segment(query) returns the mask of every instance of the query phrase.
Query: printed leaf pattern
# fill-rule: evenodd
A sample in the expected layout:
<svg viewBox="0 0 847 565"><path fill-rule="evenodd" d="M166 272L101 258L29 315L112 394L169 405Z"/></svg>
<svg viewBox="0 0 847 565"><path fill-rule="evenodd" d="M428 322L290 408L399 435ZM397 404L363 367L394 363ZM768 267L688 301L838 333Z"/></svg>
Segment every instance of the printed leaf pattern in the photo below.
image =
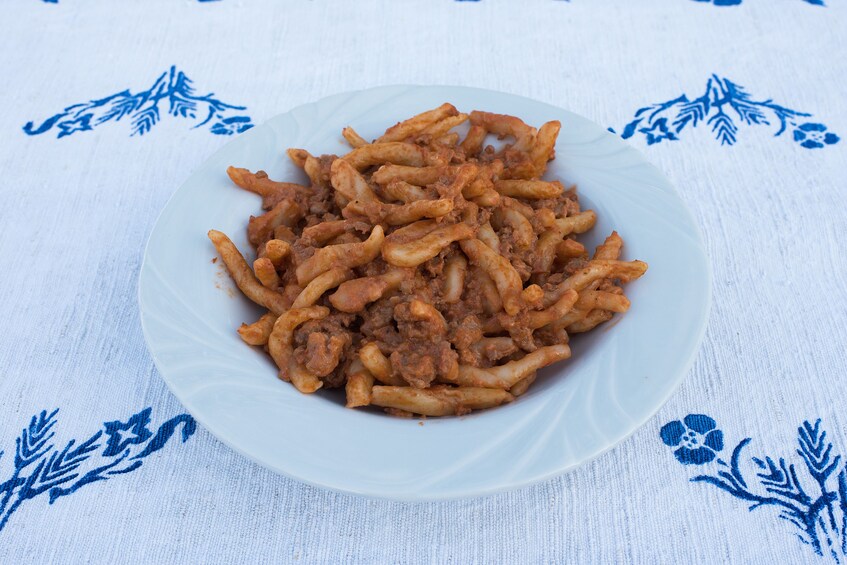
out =
<svg viewBox="0 0 847 565"><path fill-rule="evenodd" d="M196 430L196 423L191 416L184 414L172 418L161 425L155 434L148 429L152 408L147 407L125 421L104 422L104 429L97 431L80 443L72 439L60 451L50 441L55 435L54 427L57 422L58 408L49 413L43 411L32 418L17 439L11 477L0 485L0 533L21 504L47 492L50 504L88 484L107 480L113 476L131 472L141 467L145 458L164 447L179 428L183 444Z"/></svg>
<svg viewBox="0 0 847 565"><path fill-rule="evenodd" d="M718 456L723 449L723 435L721 431L720 442L709 440L717 431L715 420L708 416L695 414L667 424L660 429L660 437L665 444L674 449L674 455L680 463L687 465L710 465L712 472L695 475L690 481L712 485L749 504L749 511L766 506L778 509L778 517L793 525L800 541L810 546L817 555L830 557L837 563L841 563L847 555L847 466L842 465L842 456L834 452L819 419L812 423L805 421L798 429L798 447L795 451L806 470L798 475L797 466L782 457L751 457L749 467L757 469L752 477L742 469L742 452L752 442L751 438L742 439L733 450L728 463ZM800 476L806 479L806 486Z"/></svg>
<svg viewBox="0 0 847 565"><path fill-rule="evenodd" d="M716 6L733 6L741 4L743 0L695 0L693 1L700 2L710 3ZM809 4L821 6L825 6L824 0L802 0ZM459 2L478 2L481 0L455 0ZM59 0L43 0L46 2L56 2ZM568 2L571 0L559 0ZM210 1L208 0L199 0L202 1Z"/></svg>
<svg viewBox="0 0 847 565"><path fill-rule="evenodd" d="M716 6L731 6L740 5L743 0L695 0L693 1L701 2L710 3ZM824 0L802 0L805 2L813 5L824 6Z"/></svg>
<svg viewBox="0 0 847 565"><path fill-rule="evenodd" d="M57 131L57 139L90 130L109 122L119 122L125 118L129 118L131 125L131 135L143 136L166 117L195 121L194 129L209 125L209 131L218 135L231 135L243 132L253 127L250 117L239 113L247 108L225 103L219 100L211 93L201 96L197 95L191 81L186 74L173 66L158 77L149 89L136 93L126 90L103 98L69 106L61 112L50 117L37 126L29 121L22 129L29 135L40 135L52 131Z"/></svg>
<svg viewBox="0 0 847 565"><path fill-rule="evenodd" d="M685 130L696 128L704 122L721 145L733 145L737 142L740 126L763 126L775 128L774 136L778 137L791 128L793 140L805 149L819 149L840 142L839 136L828 131L825 124L801 120L811 116L811 114L787 108L770 100L755 100L738 84L728 79L713 75L707 81L705 91L702 95L692 100L684 94L676 98L639 109L629 123L624 126L620 137L627 139L639 134L643 135L649 145L667 141L678 141Z"/></svg>
<svg viewBox="0 0 847 565"><path fill-rule="evenodd" d="M42 0L42 2L47 3L49 3L58 4L59 0ZM197 0L198 2L203 3L212 2L216 2L220 0ZM812 1L810 0L805 0L808 1Z"/></svg>

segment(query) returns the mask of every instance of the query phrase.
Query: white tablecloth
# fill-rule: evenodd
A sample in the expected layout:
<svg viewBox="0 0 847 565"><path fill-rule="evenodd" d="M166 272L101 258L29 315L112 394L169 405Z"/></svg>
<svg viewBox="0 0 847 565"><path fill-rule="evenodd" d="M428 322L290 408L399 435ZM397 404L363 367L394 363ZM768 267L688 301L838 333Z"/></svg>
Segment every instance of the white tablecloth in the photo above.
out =
<svg viewBox="0 0 847 565"><path fill-rule="evenodd" d="M9 0L0 4L0 163L2 167L0 227L0 563L534 563L538 562L747 563L847 561L847 418L846 414L847 268L843 242L847 222L847 70L847 3L839 0L664 0L404 1L294 0L287 2L151 0L129 2ZM135 296L143 245L163 204L190 172L239 131L299 104L333 93L391 83L462 84L512 92L568 108L616 130L654 162L675 182L703 232L714 271L714 306L702 351L680 390L655 418L619 447L567 476L515 492L478 500L416 505L368 500L312 488L268 472L223 446L189 417L158 376L142 339Z"/></svg>

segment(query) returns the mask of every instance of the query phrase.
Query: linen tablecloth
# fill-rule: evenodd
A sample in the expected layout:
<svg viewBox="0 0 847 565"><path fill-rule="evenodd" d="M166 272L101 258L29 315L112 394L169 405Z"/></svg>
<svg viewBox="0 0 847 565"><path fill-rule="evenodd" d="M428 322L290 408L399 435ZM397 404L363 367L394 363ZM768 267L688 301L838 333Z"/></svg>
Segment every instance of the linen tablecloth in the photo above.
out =
<svg viewBox="0 0 847 565"><path fill-rule="evenodd" d="M847 561L847 419L844 408L847 397L847 275L843 235L847 230L847 4L842 0L570 0L499 1L189 0L8 0L0 5L0 162L2 166L0 226L0 563L545 563L806 563ZM679 392L650 422L617 448L574 472L532 487L483 499L427 504L392 503L327 492L275 475L231 451L197 425L168 391L144 346L136 300L136 283L146 237L169 196L211 153L241 132L283 111L332 93L394 83L469 85L520 94L570 109L614 130L661 168L678 188L702 231L714 274L712 314L702 350Z"/></svg>

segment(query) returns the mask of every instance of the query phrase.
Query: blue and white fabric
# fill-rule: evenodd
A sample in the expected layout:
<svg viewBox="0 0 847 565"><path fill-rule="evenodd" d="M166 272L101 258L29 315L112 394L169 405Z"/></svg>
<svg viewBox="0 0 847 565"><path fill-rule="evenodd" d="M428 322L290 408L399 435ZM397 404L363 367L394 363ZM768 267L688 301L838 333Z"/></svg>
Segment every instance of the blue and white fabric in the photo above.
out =
<svg viewBox="0 0 847 565"><path fill-rule="evenodd" d="M191 0L8 0L0 5L0 148L0 407L0 563L847 563L847 261L843 242L847 226L847 4L842 0L531 0L285 1ZM136 303L136 281L146 238L166 200L194 168L234 136L293 106L338 92L392 83L469 85L511 92L565 107L601 123L644 152L677 186L700 226L714 270L713 307L704 345L683 386L655 418L617 448L575 472L526 489L478 500L417 504L368 500L309 487L264 470L224 446L198 425L167 390L144 346Z"/></svg>

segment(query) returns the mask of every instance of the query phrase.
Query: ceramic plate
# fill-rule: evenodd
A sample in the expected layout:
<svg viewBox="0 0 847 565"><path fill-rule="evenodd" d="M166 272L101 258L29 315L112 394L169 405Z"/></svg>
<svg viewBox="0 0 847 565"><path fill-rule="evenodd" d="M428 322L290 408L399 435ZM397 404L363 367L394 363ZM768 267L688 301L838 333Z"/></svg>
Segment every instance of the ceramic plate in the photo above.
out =
<svg viewBox="0 0 847 565"><path fill-rule="evenodd" d="M673 187L641 154L601 126L566 110L514 95L472 88L395 86L336 95L286 112L239 136L216 153L180 187L164 209L150 237L140 275L139 300L144 333L155 363L171 390L202 425L229 446L265 467L315 486L362 495L411 501L480 496L528 485L574 469L616 445L645 423L666 401L688 371L703 336L710 303L710 271L697 228ZM366 138L375 138L390 124L448 101L464 111L475 109L516 115L536 127L551 119L561 120L562 130L546 176L577 184L582 206L597 211L598 225L582 240L593 247L615 228L625 239L624 259L642 259L650 265L646 276L625 286L632 305L629 312L572 341L573 359L539 372L539 379L526 395L505 406L460 417L421 420L393 418L376 411L345 409L341 393L330 391L305 396L277 378L277 370L265 353L242 343L235 330L243 322L255 321L262 311L240 295L225 274L205 233L212 227L228 233L241 250L247 250L246 219L260 211L259 198L233 186L224 172L229 165L266 170L274 180L305 179L283 154L287 147L303 147L315 154L348 152L339 131L349 124Z"/></svg>

